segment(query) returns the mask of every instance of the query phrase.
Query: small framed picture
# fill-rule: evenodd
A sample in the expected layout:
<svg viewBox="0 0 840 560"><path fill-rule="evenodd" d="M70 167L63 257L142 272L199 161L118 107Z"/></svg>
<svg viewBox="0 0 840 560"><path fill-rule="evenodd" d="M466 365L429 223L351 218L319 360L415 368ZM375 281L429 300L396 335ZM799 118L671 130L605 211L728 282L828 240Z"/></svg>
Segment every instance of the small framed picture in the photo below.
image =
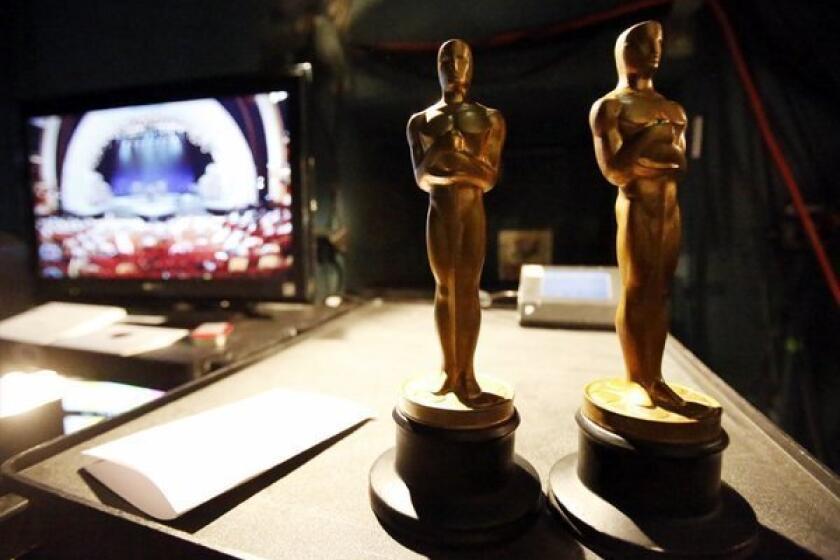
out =
<svg viewBox="0 0 840 560"><path fill-rule="evenodd" d="M523 264L551 264L553 253L553 230L547 229L512 230L510 229L500 230L498 236L498 255L499 279L503 281L518 281L520 269Z"/></svg>

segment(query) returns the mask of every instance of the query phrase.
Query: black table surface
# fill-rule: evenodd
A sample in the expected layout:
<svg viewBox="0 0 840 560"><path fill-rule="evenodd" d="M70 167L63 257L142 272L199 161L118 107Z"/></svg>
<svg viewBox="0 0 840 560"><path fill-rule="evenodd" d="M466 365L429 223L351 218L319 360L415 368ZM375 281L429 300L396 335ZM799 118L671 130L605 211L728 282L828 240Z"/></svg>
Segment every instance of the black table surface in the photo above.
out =
<svg viewBox="0 0 840 560"><path fill-rule="evenodd" d="M597 558L592 552L578 545L553 517L544 512L533 527L516 539L478 549L447 550L397 540L378 523L369 506L367 476L373 461L394 443L395 428L390 415L405 377L439 368L439 351L430 304L372 302L320 327L282 351L234 373L178 391L141 414L131 414L17 457L3 466L10 485L44 510L54 531L61 548L139 557L167 550L170 556L316 559L333 558ZM276 387L321 392L357 401L374 409L378 417L166 524L147 518L80 470L93 460L80 454L84 450L125 435ZM762 526L758 558L840 558L840 482L717 377L673 338L668 338L663 365L666 378L706 391L724 405L724 426L732 440L724 456L723 479L750 501ZM574 418L584 384L596 378L622 375L623 365L617 338L614 332L521 328L513 310L485 310L476 361L477 370L508 379L517 389L515 401L523 421L516 434L516 451L532 462L544 482L554 461L577 450L577 429ZM277 426L278 437L295 426Z"/></svg>

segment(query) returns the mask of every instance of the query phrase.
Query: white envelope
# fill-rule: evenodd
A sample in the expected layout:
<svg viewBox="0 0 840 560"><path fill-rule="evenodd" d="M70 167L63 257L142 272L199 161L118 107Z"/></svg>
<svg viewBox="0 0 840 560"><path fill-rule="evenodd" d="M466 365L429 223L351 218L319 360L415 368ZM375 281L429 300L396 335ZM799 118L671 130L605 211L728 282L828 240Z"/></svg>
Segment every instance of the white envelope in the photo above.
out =
<svg viewBox="0 0 840 560"><path fill-rule="evenodd" d="M51 344L54 346L124 356L130 356L163 348L168 347L188 334L189 330L150 326L145 326L119 323L79 336L59 339Z"/></svg>
<svg viewBox="0 0 840 560"><path fill-rule="evenodd" d="M58 302L49 302L4 320L0 322L0 338L36 344L47 345L64 338L81 336L100 329L119 321L127 315L126 310L120 307Z"/></svg>
<svg viewBox="0 0 840 560"><path fill-rule="evenodd" d="M374 416L366 408L353 402L325 395L279 389L274 390L130 435L82 452L100 460L85 468L88 472L130 503L152 517L165 520L172 519L357 424Z"/></svg>

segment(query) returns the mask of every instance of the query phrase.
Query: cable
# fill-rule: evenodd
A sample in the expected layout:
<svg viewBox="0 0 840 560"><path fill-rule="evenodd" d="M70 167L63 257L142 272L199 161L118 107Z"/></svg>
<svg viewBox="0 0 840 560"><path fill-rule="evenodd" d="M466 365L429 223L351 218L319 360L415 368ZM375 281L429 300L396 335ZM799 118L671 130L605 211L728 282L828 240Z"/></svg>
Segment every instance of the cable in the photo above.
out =
<svg viewBox="0 0 840 560"><path fill-rule="evenodd" d="M720 5L719 0L708 0L708 4L721 29L722 34L732 57L739 77L746 92L750 107L757 122L760 133L770 153L772 159L786 186L805 233L810 243L836 304L840 306L840 284L833 268L802 196L801 191L788 162L770 126L762 100L755 85L731 24L725 12Z"/></svg>

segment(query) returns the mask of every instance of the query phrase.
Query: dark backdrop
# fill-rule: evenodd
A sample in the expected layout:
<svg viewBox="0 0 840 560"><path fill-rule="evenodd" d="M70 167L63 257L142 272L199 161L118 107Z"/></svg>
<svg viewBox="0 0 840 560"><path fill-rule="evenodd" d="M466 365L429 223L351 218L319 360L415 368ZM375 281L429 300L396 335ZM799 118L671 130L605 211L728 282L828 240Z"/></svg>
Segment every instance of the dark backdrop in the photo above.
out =
<svg viewBox="0 0 840 560"><path fill-rule="evenodd" d="M337 239L346 231L345 279L348 289L432 288L423 239L427 197L414 185L404 131L408 115L431 104L439 94L435 72L435 43L455 35L473 43L476 59L474 96L505 114L509 129L500 184L486 198L490 232L483 286L502 287L496 276L496 232L501 228L552 228L557 263L608 264L614 263L614 189L601 178L594 161L587 119L590 103L615 85L612 46L622 28L647 18L659 18L666 26L666 55L656 82L659 91L683 103L690 117L689 151L699 116L704 132L679 196L684 216L684 245L676 281L673 310L674 332L726 379L828 463L840 465L840 408L833 404L840 395L837 348L838 313L759 135L718 26L702 1L646 2L648 9L626 13L634 3L605 0L572 2L417 0L128 0L16 0L2 4L0 77L0 230L24 234L18 110L22 101L121 88L270 72L289 61L307 59L315 64L316 90L314 130L318 164L318 231ZM775 130L836 265L838 249L837 169L840 75L834 40L840 27L832 8L786 1L730 0L721 4L731 20Z"/></svg>

